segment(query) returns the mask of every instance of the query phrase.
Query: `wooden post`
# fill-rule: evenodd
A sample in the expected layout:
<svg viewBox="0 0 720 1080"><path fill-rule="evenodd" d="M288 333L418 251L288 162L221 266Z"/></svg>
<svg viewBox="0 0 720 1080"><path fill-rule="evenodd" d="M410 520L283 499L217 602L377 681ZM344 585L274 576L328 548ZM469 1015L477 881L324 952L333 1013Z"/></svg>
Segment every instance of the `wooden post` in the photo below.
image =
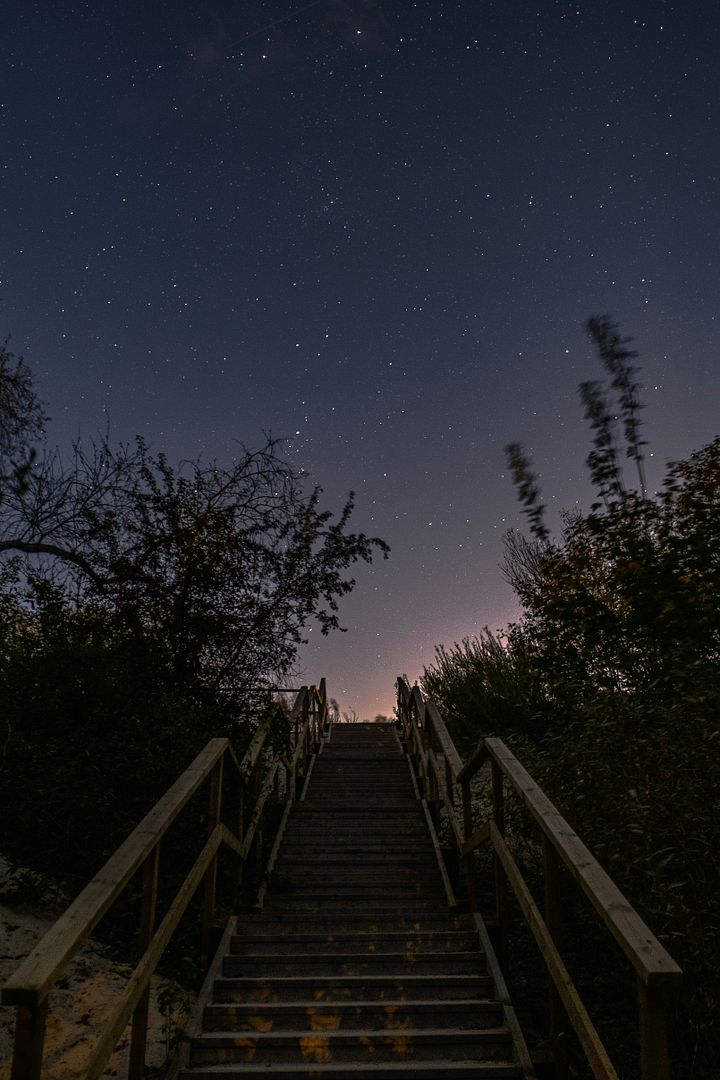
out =
<svg viewBox="0 0 720 1080"><path fill-rule="evenodd" d="M143 865L143 874L139 931L138 936L138 958L141 959L149 946L155 929L159 872L160 843L158 841ZM148 987L143 994L133 1012L128 1072L128 1080L141 1080L145 1070L145 1063L150 989Z"/></svg>
<svg viewBox="0 0 720 1080"><path fill-rule="evenodd" d="M19 1006L17 1010L11 1080L40 1080L43 1060L44 1040L48 1007L48 1002L46 998L34 1006Z"/></svg>
<svg viewBox="0 0 720 1080"><path fill-rule="evenodd" d="M508 892L507 879L499 857L496 853L494 857L495 881L496 918L500 936L501 953L506 943L508 924ZM504 837L505 829L505 819L503 777L500 767L495 760L491 758L493 808L493 819L500 835Z"/></svg>
<svg viewBox="0 0 720 1080"><path fill-rule="evenodd" d="M470 913L477 912L477 889L474 852L469 852L464 858L468 892L468 901ZM472 808L470 780L463 780L462 785L463 818L464 838L468 839L472 832Z"/></svg>
<svg viewBox="0 0 720 1080"><path fill-rule="evenodd" d="M449 760L445 756L445 777L446 797L448 808L453 810L455 807L455 793L452 775L452 771Z"/></svg>
<svg viewBox="0 0 720 1080"><path fill-rule="evenodd" d="M215 854L206 873L202 914L201 937L201 967L203 972L207 970L210 960L210 935L215 909L217 874L217 856ZM209 784L208 825L208 838L220 822L224 757L222 756L211 772Z"/></svg>
<svg viewBox="0 0 720 1080"><path fill-rule="evenodd" d="M641 1064L641 1080L670 1080L669 1056L666 1009L664 1000L637 976L638 992Z"/></svg>
<svg viewBox="0 0 720 1080"><path fill-rule="evenodd" d="M241 905L242 901L243 865L243 860L238 854L233 861L233 886L235 895L234 898L235 905ZM237 829L237 835L241 845L244 840L245 808L245 778L241 775L240 780L239 804L238 808Z"/></svg>
<svg viewBox="0 0 720 1080"><path fill-rule="evenodd" d="M560 860L554 847L548 838L543 833L542 840L544 880L544 915L546 924L555 945L560 948L562 941L562 912L559 891L559 880ZM568 1021L553 980L549 978L550 1039L555 1069L555 1080L567 1080L569 1069L567 1035Z"/></svg>
<svg viewBox="0 0 720 1080"><path fill-rule="evenodd" d="M256 891L262 879L263 867L264 824L263 817L261 813L255 835L255 875L256 881L253 887Z"/></svg>

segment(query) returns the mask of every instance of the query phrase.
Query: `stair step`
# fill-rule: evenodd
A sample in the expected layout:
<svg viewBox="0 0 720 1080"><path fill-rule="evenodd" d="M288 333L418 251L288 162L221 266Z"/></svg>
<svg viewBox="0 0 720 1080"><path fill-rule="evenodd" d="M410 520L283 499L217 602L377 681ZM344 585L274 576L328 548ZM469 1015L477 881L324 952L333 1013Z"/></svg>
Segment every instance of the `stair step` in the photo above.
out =
<svg viewBox="0 0 720 1080"><path fill-rule="evenodd" d="M304 954L314 951L332 952L337 955L342 953L437 952L477 951L477 936L469 931L429 933L409 936L407 932L389 932L383 931L375 933L355 933L339 936L331 933L317 934L298 934L291 936L270 938L247 933L233 936L230 943L231 955L245 955L265 951L274 953ZM269 944L273 945L271 949L262 949Z"/></svg>
<svg viewBox="0 0 720 1080"><path fill-rule="evenodd" d="M407 811L402 813L397 806L393 808L397 819L394 823L387 820L382 805L361 808L354 804L347 805L336 801L316 803L309 801L296 804L299 809L288 825L290 831L308 830L311 834L314 830L327 835L340 835L356 833L363 835L368 827L372 828L374 837L388 836L397 837L397 843L421 835L425 838L425 824L421 806L415 801L408 800L405 804Z"/></svg>
<svg viewBox="0 0 720 1080"><path fill-rule="evenodd" d="M397 869L386 863L374 864L371 872L346 865L341 867L326 869L318 867L310 867L306 868L281 866L276 867L271 878L273 890L284 891L289 888L296 889L304 889L309 887L334 890L339 895L341 890L349 888L368 888L371 881L373 889L400 888L407 890L428 891L428 876L432 871L432 867L416 869L409 866ZM434 886L430 886L431 890L436 891Z"/></svg>
<svg viewBox="0 0 720 1080"><path fill-rule="evenodd" d="M336 975L361 975L365 973L385 973L401 977L405 972L419 974L437 972L441 974L459 974L481 972L484 966L482 955L476 951L433 953L369 952L338 954L334 952L326 953L306 953L292 956L265 952L241 955L233 954L225 956L223 963L223 974L228 977L250 974L257 968L267 977L293 975L301 966L306 973L330 978Z"/></svg>
<svg viewBox="0 0 720 1080"><path fill-rule="evenodd" d="M277 894L291 891L294 895L308 900L312 898L318 902L344 900L353 900L371 905L376 900L381 902L394 899L404 903L415 903L416 899L422 901L429 897L441 901L444 895L441 883L410 882L405 886L398 884L385 885L380 882L367 883L327 884L308 882L286 887L278 884Z"/></svg>
<svg viewBox="0 0 720 1080"><path fill-rule="evenodd" d="M350 918L356 914L358 909L357 902L327 899L319 901L307 900L300 897L289 898L289 893L288 898L269 901L265 903L264 910L272 917L322 917L334 915ZM417 897L413 897L412 901L400 899L385 901L375 899L372 905L374 913L383 919L398 918L410 907L417 911L429 913L437 911L440 905L437 899L419 901Z"/></svg>
<svg viewBox="0 0 720 1080"><path fill-rule="evenodd" d="M444 1080L448 1077L465 1077L469 1080L522 1080L523 1074L519 1066L512 1062L431 1062L415 1060L409 1065L405 1063L347 1063L341 1066L315 1063L311 1065L273 1064L257 1067L251 1065L223 1064L182 1071L179 1075L179 1080L259 1080L267 1076L295 1077L299 1080L346 1080L349 1076L357 1080L394 1080L417 1077L427 1080Z"/></svg>
<svg viewBox="0 0 720 1080"><path fill-rule="evenodd" d="M330 978L309 975L266 978L245 976L218 978L214 987L214 1002L219 1003L293 1003L312 1000L322 1003L349 1001L395 1001L400 997L409 1001L462 1000L469 998L487 998L492 992L492 981L490 976L478 973L454 975L436 974L406 974L401 976L384 974L356 976L344 976L334 975Z"/></svg>
<svg viewBox="0 0 720 1080"><path fill-rule="evenodd" d="M409 851L403 846L397 851L385 844L379 844L374 847L357 845L347 841L319 841L315 844L300 844L293 840L283 845L277 863L316 865L327 862L339 866L350 864L359 867L387 861L395 864L395 857L403 865L411 867L425 864L432 865L437 873L437 863L434 850L430 846Z"/></svg>
<svg viewBox="0 0 720 1080"><path fill-rule="evenodd" d="M369 847L348 849L346 845L324 845L321 850L309 845L302 847L294 843L284 845L276 865L301 868L308 867L316 867L320 859L323 865L341 868L349 865L361 871L367 868L388 863L394 866L405 866L413 868L437 865L432 847L409 852L404 850L400 853L388 852L384 844L373 848Z"/></svg>
<svg viewBox="0 0 720 1080"><path fill-rule="evenodd" d="M293 1003L266 1003L244 1004L218 1003L206 1006L204 1013L204 1028L209 1031L245 1030L268 1031L283 1028L299 1031L311 1030L386 1029L395 1031L405 1028L437 1027L440 1016L446 1026L467 1029L502 1026L502 1007L497 1001L484 999L452 1000L436 999L425 1001L390 1000L381 1002L346 1001L330 1003L306 1001Z"/></svg>
<svg viewBox="0 0 720 1080"><path fill-rule="evenodd" d="M328 1064L332 1062L363 1062L372 1059L400 1060L405 1062L412 1059L449 1061L488 1060L508 1060L511 1042L508 1029L500 1027L469 1031L462 1028L405 1029L391 1032L369 1030L326 1032L283 1031L279 1032L206 1032L193 1041L190 1058L191 1066L226 1063L247 1063L255 1066L285 1062Z"/></svg>
<svg viewBox="0 0 720 1080"><path fill-rule="evenodd" d="M356 913L349 919L343 915L324 914L313 917L305 915L302 920L290 917L273 919L268 912L243 914L238 931L273 937L295 935L303 936L309 933L320 935L325 933L336 935L371 933L415 933L448 932L459 930L472 931L475 925L468 914L434 910L430 912L411 911L402 913L392 918L378 918L376 914L366 912Z"/></svg>

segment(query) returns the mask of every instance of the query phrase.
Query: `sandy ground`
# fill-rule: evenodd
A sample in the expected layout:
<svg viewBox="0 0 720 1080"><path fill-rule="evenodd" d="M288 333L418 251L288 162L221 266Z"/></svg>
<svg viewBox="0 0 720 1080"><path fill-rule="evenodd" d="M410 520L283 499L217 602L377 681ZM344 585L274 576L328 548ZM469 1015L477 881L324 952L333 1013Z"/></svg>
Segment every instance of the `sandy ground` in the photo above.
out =
<svg viewBox="0 0 720 1080"><path fill-rule="evenodd" d="M45 1047L45 1069L43 1075L48 1080L70 1080L81 1077L84 1063L101 1029L109 1007L123 989L131 968L109 960L102 946L91 940L73 960L51 995ZM8 905L0 903L0 984L4 983L52 924L57 913L41 909L46 905ZM156 1067L160 1076L166 1056L166 1037L156 999L158 984L156 979L152 985L147 1065ZM15 1009L0 1006L0 1080L9 1080L13 1038ZM122 1077L126 1075L129 1029L124 1034L106 1072L105 1077ZM7 865L0 857L0 894L8 872ZM59 898L55 897L52 907L56 909Z"/></svg>

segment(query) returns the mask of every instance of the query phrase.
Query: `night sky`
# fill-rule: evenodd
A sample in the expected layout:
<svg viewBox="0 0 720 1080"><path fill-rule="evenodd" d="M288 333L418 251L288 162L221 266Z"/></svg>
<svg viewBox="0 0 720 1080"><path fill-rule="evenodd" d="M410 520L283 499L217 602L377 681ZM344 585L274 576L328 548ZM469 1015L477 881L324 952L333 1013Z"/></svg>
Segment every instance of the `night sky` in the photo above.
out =
<svg viewBox="0 0 720 1080"><path fill-rule="evenodd" d="M357 492L356 526L379 534L393 546L390 560L359 570L357 588L340 610L347 633L322 640L316 627L303 657L308 681L327 675L331 694L364 717L391 710L395 674L419 675L438 644L506 624L518 611L499 569L503 531L522 522L504 466L503 445L516 438L527 443L552 507L587 505L586 434L575 392L578 382L601 375L582 326L589 314L612 313L640 348L651 478L657 483L669 458L684 457L717 434L720 237L720 8L713 4L456 0L364 0L74 3L9 0L3 12L0 165L0 332L29 363L52 418L50 438L62 445L109 425L117 442L139 433L172 457L233 457L237 440L258 446L265 430L287 439L286 454L325 489L325 503L339 509L348 490Z"/></svg>

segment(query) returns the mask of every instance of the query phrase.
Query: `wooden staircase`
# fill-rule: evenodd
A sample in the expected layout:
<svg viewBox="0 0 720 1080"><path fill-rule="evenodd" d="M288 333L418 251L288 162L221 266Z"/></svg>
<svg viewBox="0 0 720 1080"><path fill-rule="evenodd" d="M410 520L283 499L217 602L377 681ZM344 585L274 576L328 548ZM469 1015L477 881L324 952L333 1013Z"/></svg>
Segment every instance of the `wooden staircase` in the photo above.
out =
<svg viewBox="0 0 720 1080"><path fill-rule="evenodd" d="M204 1015L203 1030L193 1041L183 1079L287 1077L428 1077L523 1078L529 1076L527 1052L504 999L505 992L487 937L481 950L476 916L450 911L426 812L393 724L334 724L310 772L302 799L293 805L261 913L241 916L234 927Z"/></svg>
<svg viewBox="0 0 720 1080"><path fill-rule="evenodd" d="M127 1058L112 1075L145 1078L150 982L194 897L199 898L200 966L207 974L190 1026L195 1037L168 1063L167 1080L256 1077L501 1077L531 1080L535 1067L552 1080L568 1080L583 1058L595 1080L620 1078L561 954L567 888L579 891L636 981L640 1080L670 1080L669 1016L682 976L680 969L550 800L502 740L489 737L463 762L436 706L398 676L398 724L331 724L325 681L298 689L292 709L277 718L290 736L279 749L273 745L273 714L257 726L240 761L227 738L211 739L47 932L2 988L1 1002L16 1009L11 1080L41 1080L47 1075L45 1041L51 994L94 929L121 897L139 886L139 958L125 986L113 1001L77 1075L84 1080L101 1080L130 1030ZM537 950L524 963L542 962L548 979L546 1001L535 1000L533 1059L529 1055L479 907L478 851L492 856L494 902L488 905L498 939L511 951L518 914L530 930ZM167 888L159 911L160 850L186 805L208 798L202 840L189 848L195 859L173 896ZM221 946L207 969L212 928L216 923L219 867L239 902L258 869L266 872L252 913L226 920ZM535 834L542 880L531 887L516 856L514 828L506 828L506 800L511 799ZM437 838L436 821L444 831L453 861L461 866L466 899L461 913ZM618 1051L625 1070L634 1053Z"/></svg>

